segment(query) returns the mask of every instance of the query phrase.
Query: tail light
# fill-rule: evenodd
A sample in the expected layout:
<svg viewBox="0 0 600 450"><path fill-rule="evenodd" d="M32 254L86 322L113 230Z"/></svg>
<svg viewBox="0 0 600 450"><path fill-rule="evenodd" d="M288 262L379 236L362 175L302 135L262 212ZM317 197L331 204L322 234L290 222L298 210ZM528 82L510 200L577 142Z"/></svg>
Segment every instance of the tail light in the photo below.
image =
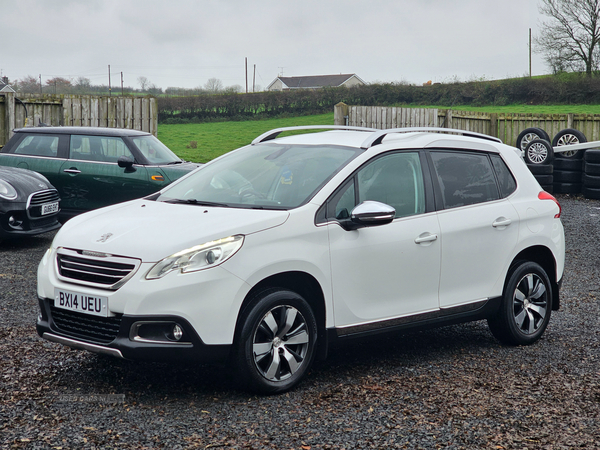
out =
<svg viewBox="0 0 600 450"><path fill-rule="evenodd" d="M553 217L557 218L560 218L561 216L562 209L558 201L554 196L549 193L545 191L541 191L538 195L538 199L543 200L550 200L555 202L559 209L558 213Z"/></svg>

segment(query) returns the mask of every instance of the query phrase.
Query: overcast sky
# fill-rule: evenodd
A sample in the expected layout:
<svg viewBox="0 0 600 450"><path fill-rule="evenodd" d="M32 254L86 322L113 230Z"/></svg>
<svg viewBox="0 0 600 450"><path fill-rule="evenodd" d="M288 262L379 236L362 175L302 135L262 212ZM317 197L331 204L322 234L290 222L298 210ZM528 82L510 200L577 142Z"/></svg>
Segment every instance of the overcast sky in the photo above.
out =
<svg viewBox="0 0 600 450"><path fill-rule="evenodd" d="M248 62L249 89L256 66L256 84L265 89L278 75L293 76L354 73L367 82L406 82L420 84L429 80L434 82L465 81L473 79L498 79L529 74L529 28L536 34L542 17L538 14L538 0L170 0L0 0L1 22L0 71L11 80L42 75L42 83L53 77L71 78L86 77L94 84L108 84L108 68L110 64L112 86L119 86L122 71L125 86L139 88L138 78L142 76L158 87L202 87L210 77L220 79L224 86L240 85L245 89L245 57ZM549 73L540 56L533 54L533 75Z"/></svg>

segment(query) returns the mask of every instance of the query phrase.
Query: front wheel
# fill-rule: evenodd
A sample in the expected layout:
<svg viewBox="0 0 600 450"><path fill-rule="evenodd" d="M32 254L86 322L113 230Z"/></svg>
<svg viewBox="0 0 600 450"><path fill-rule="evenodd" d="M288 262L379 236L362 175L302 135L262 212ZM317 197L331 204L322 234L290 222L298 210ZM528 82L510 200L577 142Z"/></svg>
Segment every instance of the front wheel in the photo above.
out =
<svg viewBox="0 0 600 450"><path fill-rule="evenodd" d="M511 271L503 295L502 305L496 315L488 319L488 325L493 335L503 343L511 345L529 345L537 341L543 334L549 322L552 308L552 287L548 276L543 268L535 262L523 261L516 264Z"/></svg>
<svg viewBox="0 0 600 450"><path fill-rule="evenodd" d="M284 289L269 289L258 294L243 311L241 330L234 345L233 362L238 372L238 380L242 386L256 392L271 394L284 392L297 385L309 369L315 356L317 333L316 319L311 308L304 298L292 291Z"/></svg>

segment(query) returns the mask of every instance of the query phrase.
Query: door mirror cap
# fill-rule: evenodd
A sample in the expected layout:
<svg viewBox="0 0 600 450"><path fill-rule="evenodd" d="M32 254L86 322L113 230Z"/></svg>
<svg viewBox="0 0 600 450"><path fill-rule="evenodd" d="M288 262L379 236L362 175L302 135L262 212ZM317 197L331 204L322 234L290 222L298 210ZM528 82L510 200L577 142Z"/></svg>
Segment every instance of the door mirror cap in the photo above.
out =
<svg viewBox="0 0 600 450"><path fill-rule="evenodd" d="M124 156L120 156L117 161L119 167L124 168L125 168L125 173L131 173L136 171L135 167L133 167L134 161L130 157Z"/></svg>
<svg viewBox="0 0 600 450"><path fill-rule="evenodd" d="M352 230L360 228L384 225L392 222L395 217L395 209L391 206L380 202L367 200L361 203L355 207L352 211L349 219L341 222L343 227L348 230Z"/></svg>

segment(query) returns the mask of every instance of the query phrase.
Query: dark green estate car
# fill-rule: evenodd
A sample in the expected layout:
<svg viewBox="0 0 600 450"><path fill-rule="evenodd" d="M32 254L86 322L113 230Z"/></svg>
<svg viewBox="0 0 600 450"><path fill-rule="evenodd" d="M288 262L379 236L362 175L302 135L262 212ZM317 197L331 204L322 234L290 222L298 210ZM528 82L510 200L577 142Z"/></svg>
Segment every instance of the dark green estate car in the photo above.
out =
<svg viewBox="0 0 600 450"><path fill-rule="evenodd" d="M86 211L148 195L155 192L199 166L182 160L150 133L127 129L84 127L28 127L14 130L14 135L2 149L0 155L0 165L29 169L43 174L59 191L61 200L61 217L66 218Z"/></svg>

